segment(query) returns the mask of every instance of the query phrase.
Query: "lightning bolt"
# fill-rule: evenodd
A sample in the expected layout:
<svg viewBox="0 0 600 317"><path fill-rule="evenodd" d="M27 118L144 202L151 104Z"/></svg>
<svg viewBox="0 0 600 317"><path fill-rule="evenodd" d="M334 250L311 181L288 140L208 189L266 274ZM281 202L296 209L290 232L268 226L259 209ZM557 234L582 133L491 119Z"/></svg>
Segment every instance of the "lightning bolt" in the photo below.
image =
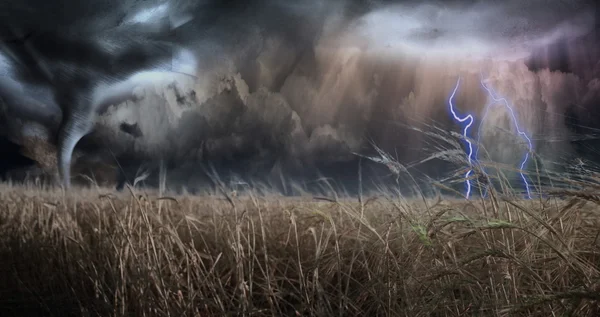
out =
<svg viewBox="0 0 600 317"><path fill-rule="evenodd" d="M457 81L456 85L448 100L449 108L455 120L461 123L468 121L463 130L463 135L468 146L469 150L467 158L470 167L472 164L473 146L468 136L468 130L473 125L474 119L472 115L468 115L464 117L460 117L455 111L453 103L453 99L459 87L460 83L460 76ZM467 191L466 189L466 199L469 199L471 192L471 181L468 179L472 172L472 169L468 169L470 170L465 174Z"/></svg>
<svg viewBox="0 0 600 317"><path fill-rule="evenodd" d="M488 93L488 94L495 103L502 103L510 114L518 134L525 140L528 145L528 150L525 155L520 165L520 174L522 179L524 183L528 198L531 199L531 193L529 184L526 177L523 172L524 169L529 159L530 152L532 154L533 148L532 141L526 133L520 129L513 107L509 103L507 99L503 97L498 97L493 89L485 84L482 75L480 82L482 86ZM487 111L490 107L487 107L484 117L487 116Z"/></svg>

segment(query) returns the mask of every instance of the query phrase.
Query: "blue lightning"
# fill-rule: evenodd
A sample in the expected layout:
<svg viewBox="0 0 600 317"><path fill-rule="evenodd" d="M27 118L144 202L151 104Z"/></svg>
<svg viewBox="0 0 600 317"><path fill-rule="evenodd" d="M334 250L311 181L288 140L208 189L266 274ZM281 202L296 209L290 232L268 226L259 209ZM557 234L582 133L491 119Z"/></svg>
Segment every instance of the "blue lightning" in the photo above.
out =
<svg viewBox="0 0 600 317"><path fill-rule="evenodd" d="M492 100L496 103L502 102L510 114L518 134L524 139L525 139L528 145L528 151L525 155L523 160L520 166L520 174L525 186L527 193L527 198L531 199L530 187L525 175L524 175L523 171L529 159L529 154L533 152L533 147L532 142L528 135L520 129L515 113L512 107L509 103L507 99L503 97L497 97L493 89L485 85L483 78L482 76L480 82L482 86L488 93ZM487 115L487 108L486 110L484 117Z"/></svg>
<svg viewBox="0 0 600 317"><path fill-rule="evenodd" d="M482 118L482 123L480 124L477 132L478 144L480 143L481 133L481 129L483 122L487 116L490 108L495 104L502 103L508 111L511 117L518 134L525 140L528 146L528 150L525 155L520 165L520 175L524 183L528 198L531 199L531 193L530 186L523 171L525 168L529 159L529 155L533 152L533 145L530 138L520 127L514 110L506 98L497 96L496 92L485 84L482 75L480 82L481 86L486 90L492 101L486 105L484 114ZM471 167L474 160L477 161L479 157L479 147L477 148L473 159L473 145L468 136L468 131L474 122L474 119L472 115L461 117L457 114L453 103L453 99L459 87L461 78L459 77L455 87L450 96L448 101L449 107L454 119L460 123L464 123L467 122L463 130L463 135L467 144L469 149L468 156L468 162ZM469 169L465 176L467 189L465 197L469 199L471 192L471 182L468 178L472 174L473 170Z"/></svg>
<svg viewBox="0 0 600 317"><path fill-rule="evenodd" d="M470 114L462 118L458 116L456 112L452 101L459 87L460 83L460 76L457 81L456 85L453 91L448 100L449 108L455 120L461 123L468 121L468 122L464 128L463 133L465 140L468 145L469 151L467 156L469 165L470 167L472 164L473 146L468 136L468 130L474 122L474 118ZM469 169L465 176L466 180L466 185L467 189L465 197L469 199L471 192L471 181L468 179L472 172L472 169Z"/></svg>

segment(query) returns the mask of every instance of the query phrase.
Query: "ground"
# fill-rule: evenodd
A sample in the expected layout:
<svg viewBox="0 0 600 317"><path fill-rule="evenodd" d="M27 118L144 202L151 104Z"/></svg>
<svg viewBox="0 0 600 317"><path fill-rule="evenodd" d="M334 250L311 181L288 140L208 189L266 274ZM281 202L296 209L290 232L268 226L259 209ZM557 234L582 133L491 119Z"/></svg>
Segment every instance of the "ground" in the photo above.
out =
<svg viewBox="0 0 600 317"><path fill-rule="evenodd" d="M596 316L600 313L600 204L593 192L556 192L543 199L521 200L498 194L485 200L433 199L407 199L389 194L351 199L316 199L310 196L295 198L245 194L234 195L174 196L129 188L119 194L107 188L78 189L66 194L60 190L2 186L0 194L0 308L3 316L378 316Z"/></svg>

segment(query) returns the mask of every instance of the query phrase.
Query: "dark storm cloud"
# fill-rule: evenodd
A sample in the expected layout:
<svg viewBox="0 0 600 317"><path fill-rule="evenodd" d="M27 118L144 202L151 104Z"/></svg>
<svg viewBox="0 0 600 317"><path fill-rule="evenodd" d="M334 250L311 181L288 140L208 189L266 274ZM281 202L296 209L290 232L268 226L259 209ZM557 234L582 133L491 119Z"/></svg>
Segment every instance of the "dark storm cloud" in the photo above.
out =
<svg viewBox="0 0 600 317"><path fill-rule="evenodd" d="M187 49L173 69L191 75L160 75L161 79L132 89L132 100L108 108L98 119L96 132L89 139L100 140L118 156L145 158L167 157L177 162L220 161L239 162L238 168L248 170L264 162L262 172L276 168L310 168L323 163L349 162L357 158L351 153L368 151L367 137L372 138L385 149L397 154L406 163L417 161L437 150L423 133L399 127L402 123L425 129L425 123L434 123L446 130L458 130L447 114L447 97L459 74L465 78L456 101L461 110L481 115L487 99L479 84L480 71L496 90L512 101L528 132L536 136L535 146L550 162L573 151L568 140L571 136L564 119L565 112L576 103L581 117L587 119L580 108L588 109L596 102L598 73L589 72L595 65L576 57L596 49L597 39L589 34L595 22L593 2L575 1L345 1L171 1L149 5L147 11L140 10L103 21L99 25L120 21L124 24L168 16L169 24L178 26L169 35L156 38L176 41ZM517 163L523 150L509 132L515 130L502 107L493 107L482 130L482 141L494 159L510 163ZM560 69L585 70L585 75L546 71L544 61L533 71L529 58L560 42L570 49L566 53L569 67ZM138 127L135 134L122 130L122 125Z"/></svg>
<svg viewBox="0 0 600 317"><path fill-rule="evenodd" d="M142 70L160 67L161 62L168 62L162 67L168 69L175 49L171 43L153 41L149 36L162 32L169 32L171 27L167 16L138 19L136 14L131 19L128 12L144 10L160 2L126 1L91 1L84 3L77 1L60 0L55 2L41 1L3 2L1 6L0 37L0 51L8 70L0 80L0 92L4 107L17 116L23 114L33 120L32 111L25 109L39 107L34 103L45 103L36 94L37 87L50 90L51 103L60 108L61 117L58 130L50 119L44 122L51 131L52 138L58 141L59 167L63 185L69 186L69 174L73 149L81 138L92 129L95 110L102 107L102 98L97 98L99 90L111 84L117 83ZM22 93L16 93L14 88L20 85L25 88ZM39 110L47 112L52 106ZM12 130L3 133L13 134Z"/></svg>
<svg viewBox="0 0 600 317"><path fill-rule="evenodd" d="M24 34L31 33L56 32L70 34L92 34L114 28L131 20L131 18L145 9L150 9L164 3L159 0L149 0L145 1L135 0L92 0L88 1L58 0L47 1L41 0L7 0L0 3L0 15L4 32L16 28ZM154 18L160 20L160 16ZM2 38L9 41L9 38Z"/></svg>

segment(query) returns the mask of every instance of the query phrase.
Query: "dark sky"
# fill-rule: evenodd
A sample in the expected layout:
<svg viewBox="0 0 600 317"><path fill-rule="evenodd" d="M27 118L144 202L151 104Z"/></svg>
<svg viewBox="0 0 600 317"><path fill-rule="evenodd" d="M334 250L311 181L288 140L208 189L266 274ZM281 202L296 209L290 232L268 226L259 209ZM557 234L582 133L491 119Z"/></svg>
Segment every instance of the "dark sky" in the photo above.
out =
<svg viewBox="0 0 600 317"><path fill-rule="evenodd" d="M496 107L482 120L488 98L478 83L482 76L515 106L521 123L548 168L557 169L577 157L595 159L596 149L597 102L600 95L600 49L597 28L597 8L592 1L318 1L139 1L9 0L0 5L1 40L8 41L33 34L45 39L46 46L37 47L45 63L57 70L82 71L91 61L81 57L72 62L57 63L53 57L72 43L102 48L108 54L118 54L120 45L144 31L150 41L175 42L180 49L168 68L182 75L139 76L124 84L98 77L97 97L101 99L120 89L128 92L128 101L105 102L96 121L96 129L77 146L85 155L110 160L118 159L122 166L139 166L141 161L163 158L169 160L174 184L194 186L199 163L213 163L220 172L234 171L246 177L272 177L279 172L302 181L326 175L352 188L357 178L358 156L351 153L374 154L369 139L411 167L419 179L442 178L461 165L436 159L419 162L454 145L423 133L436 128L445 132L462 130L449 116L447 98L459 75L464 80L456 100L462 110L474 114L482 145L489 150L489 159L516 165L523 154L506 111ZM35 87L15 76L11 57L0 51L1 75L23 84L20 94L34 99L21 105L3 103L0 130L2 154L1 173L32 162L19 156L19 144L25 136L36 135L54 143L59 110L43 87ZM374 162L364 172L385 177L389 172ZM66 39L60 49L51 49L54 38ZM49 130L42 133L26 120L39 122ZM11 101L5 88L2 99Z"/></svg>

